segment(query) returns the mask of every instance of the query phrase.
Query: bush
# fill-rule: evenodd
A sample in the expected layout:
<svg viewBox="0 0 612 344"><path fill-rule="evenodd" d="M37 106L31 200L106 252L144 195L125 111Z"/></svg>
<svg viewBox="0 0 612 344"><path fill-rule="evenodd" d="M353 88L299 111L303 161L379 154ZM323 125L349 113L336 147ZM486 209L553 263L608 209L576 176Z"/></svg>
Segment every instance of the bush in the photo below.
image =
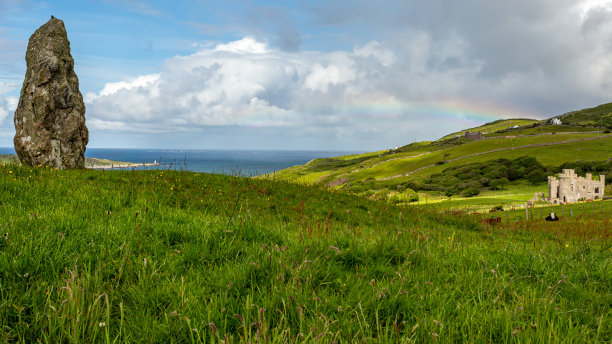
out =
<svg viewBox="0 0 612 344"><path fill-rule="evenodd" d="M490 182L489 184L493 190L503 189L503 186L509 183L510 182L507 178L503 177L505 178L496 179Z"/></svg>
<svg viewBox="0 0 612 344"><path fill-rule="evenodd" d="M493 207L493 209L492 207L490 211L492 212L497 211L504 211L503 206L504 205L497 205Z"/></svg>
<svg viewBox="0 0 612 344"><path fill-rule="evenodd" d="M475 187L471 187L463 191L462 194L463 197L473 197L479 194L480 193L480 189Z"/></svg>
<svg viewBox="0 0 612 344"><path fill-rule="evenodd" d="M533 171L527 175L527 180L533 184L535 185L540 183L546 181L546 176L541 171L537 170L535 171Z"/></svg>
<svg viewBox="0 0 612 344"><path fill-rule="evenodd" d="M415 202L419 200L419 196L418 195L414 190L410 189L406 189L402 192L397 192L391 193L388 197L388 201L391 203L395 204L406 203Z"/></svg>
<svg viewBox="0 0 612 344"><path fill-rule="evenodd" d="M386 198L387 198L387 193L388 195L389 191L388 189L381 189L374 192L374 193L369 196L369 198L377 200L382 200Z"/></svg>

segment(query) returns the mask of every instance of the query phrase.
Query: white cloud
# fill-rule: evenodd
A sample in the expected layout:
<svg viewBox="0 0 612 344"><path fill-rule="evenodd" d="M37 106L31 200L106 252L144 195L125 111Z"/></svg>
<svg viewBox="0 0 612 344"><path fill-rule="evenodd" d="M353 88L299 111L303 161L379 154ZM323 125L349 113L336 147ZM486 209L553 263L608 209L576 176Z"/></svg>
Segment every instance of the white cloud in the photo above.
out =
<svg viewBox="0 0 612 344"><path fill-rule="evenodd" d="M13 126L9 124L9 118L11 118L15 111L18 103L18 98L13 96L7 96L6 93L13 91L16 87L16 85L0 82L0 127L2 131L8 131Z"/></svg>
<svg viewBox="0 0 612 344"><path fill-rule="evenodd" d="M362 81L356 82L358 63L388 63L393 60L393 53L388 51L375 52L378 43L373 43L355 52L337 52L329 53L311 52L287 53L271 48L264 42L260 42L248 37L243 39L200 51L188 56L179 56L166 60L162 71L157 74L145 75L131 80L109 83L98 93L86 93L89 126L105 130L150 130L151 126L166 130L187 130L192 128L210 126L295 126L310 121L308 108L325 106L325 99L350 86L353 92L359 95ZM364 56L375 56L375 61L356 60ZM318 96L314 93L325 93Z"/></svg>
<svg viewBox="0 0 612 344"><path fill-rule="evenodd" d="M159 72L120 82L108 83L100 92L86 94L88 123L94 130L158 132L187 131L219 126L272 128L265 133L273 132L325 138L330 142L344 140L380 142L378 148L410 142L410 137L432 139L482 120L466 109L437 108L439 102L458 100L488 108L515 108L515 111L486 113L492 115L549 117L564 111L610 101L612 73L612 24L612 1L597 1L543 0L534 4L531 0L491 4L488 0L468 0L467 5L451 1L417 3L409 7L395 5L396 16L382 15L369 5L358 2L351 17L320 12L326 25L351 25L350 20L359 21L366 28L386 38L358 44L351 49L328 52L312 50L283 49L270 46L267 41L250 37L214 46L209 45L194 54L169 58ZM344 7L330 6L330 11ZM359 15L359 7L367 8Z"/></svg>

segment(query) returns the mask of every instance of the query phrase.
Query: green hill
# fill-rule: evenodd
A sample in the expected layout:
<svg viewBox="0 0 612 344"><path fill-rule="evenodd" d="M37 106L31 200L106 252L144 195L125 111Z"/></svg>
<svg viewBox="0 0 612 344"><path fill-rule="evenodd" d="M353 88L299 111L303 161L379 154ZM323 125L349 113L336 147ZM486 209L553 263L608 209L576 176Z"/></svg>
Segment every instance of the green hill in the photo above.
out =
<svg viewBox="0 0 612 344"><path fill-rule="evenodd" d="M528 120L499 120L469 130L488 132L483 140L469 140L458 134L464 132L453 133L433 142L425 142L408 145L392 150L335 158L317 159L307 164L274 173L273 178L308 183L315 183L372 197L397 197L415 200L419 197L409 196L410 192L429 192L425 197L444 198L454 193L448 187L437 187L431 184L433 176L450 169L472 164L495 164L498 159L516 160L526 156L535 158L538 163L542 165L540 182L545 183L545 176L556 172L561 165L568 162L589 161L607 162L612 156L612 134L597 127L587 125L603 115L609 104L577 112L572 117L575 121L568 124L552 125L546 121ZM525 171L505 187L523 189L527 185L538 183L533 174L530 180L527 175L534 171ZM475 184L481 191L496 189L486 181ZM526 194L523 202L532 197L534 193ZM460 194L466 189L458 188ZM507 129L515 125L520 127Z"/></svg>
<svg viewBox="0 0 612 344"><path fill-rule="evenodd" d="M466 131L475 132L481 132L484 134L490 134L495 133L499 131L517 129L519 129L514 126L521 127L528 127L536 123L540 123L540 120L526 119L501 119L476 127L470 128L457 132L449 134L441 138L440 140L444 140L456 137L460 137L464 135Z"/></svg>
<svg viewBox="0 0 612 344"><path fill-rule="evenodd" d="M568 125L593 127L607 129L612 129L612 103L606 103L598 106L577 111L573 111L557 117L563 122L561 123Z"/></svg>
<svg viewBox="0 0 612 344"><path fill-rule="evenodd" d="M163 170L137 171L56 170L0 163L0 342L95 343L99 342L170 343L223 343L442 342L548 342L560 337L569 342L605 342L612 337L612 311L609 292L610 237L607 221L591 222L585 217L549 226L540 221L503 224L493 228L481 225L480 221L459 213L440 213L418 207L397 206L319 187L276 181Z"/></svg>

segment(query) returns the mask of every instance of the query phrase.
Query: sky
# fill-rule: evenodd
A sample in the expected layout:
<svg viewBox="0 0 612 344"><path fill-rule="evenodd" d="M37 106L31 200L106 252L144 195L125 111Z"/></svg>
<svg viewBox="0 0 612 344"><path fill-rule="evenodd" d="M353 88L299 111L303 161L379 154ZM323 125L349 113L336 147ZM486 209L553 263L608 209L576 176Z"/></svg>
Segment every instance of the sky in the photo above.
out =
<svg viewBox="0 0 612 344"><path fill-rule="evenodd" d="M417 141L433 140L452 132L504 118L546 118L612 101L612 0L524 0L502 1L480 0L392 0L226 1L186 0L163 1L127 0L93 0L71 1L1 0L0 5L0 147L11 147L14 134L13 118L26 69L25 53L29 36L53 15L64 20L86 108L86 124L90 132L89 148L232 149L284 149L366 151L387 149Z"/></svg>

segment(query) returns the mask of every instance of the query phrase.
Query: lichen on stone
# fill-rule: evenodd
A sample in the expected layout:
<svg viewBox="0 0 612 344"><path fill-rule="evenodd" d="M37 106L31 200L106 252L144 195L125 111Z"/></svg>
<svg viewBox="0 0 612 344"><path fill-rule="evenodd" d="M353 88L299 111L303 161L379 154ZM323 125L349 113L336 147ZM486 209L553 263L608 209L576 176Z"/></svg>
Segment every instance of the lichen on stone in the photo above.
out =
<svg viewBox="0 0 612 344"><path fill-rule="evenodd" d="M78 77L74 71L74 61L70 53L70 45L63 21L53 18L40 27L30 38L26 53L27 69L14 119L16 134L14 138L15 149L21 162L28 165L41 165L59 168L84 168L84 155L88 139L88 130L85 124L85 105L79 89Z"/></svg>

